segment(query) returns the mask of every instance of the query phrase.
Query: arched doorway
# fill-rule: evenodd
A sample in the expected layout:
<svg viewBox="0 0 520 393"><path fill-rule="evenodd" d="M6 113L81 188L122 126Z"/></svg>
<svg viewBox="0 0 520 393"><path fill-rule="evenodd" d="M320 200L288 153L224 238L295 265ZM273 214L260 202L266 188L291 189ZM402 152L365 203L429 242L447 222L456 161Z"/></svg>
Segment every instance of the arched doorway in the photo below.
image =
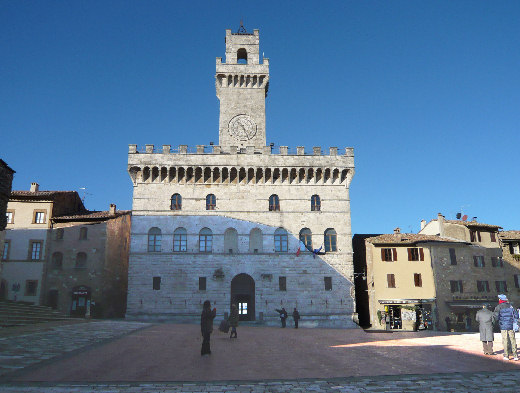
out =
<svg viewBox="0 0 520 393"><path fill-rule="evenodd" d="M83 286L76 286L72 291L71 316L84 317L90 309L90 303L91 291L89 287Z"/></svg>
<svg viewBox="0 0 520 393"><path fill-rule="evenodd" d="M231 302L238 305L239 311L239 320L244 321L250 321L255 320L255 283L252 277L242 272L234 277L231 282Z"/></svg>

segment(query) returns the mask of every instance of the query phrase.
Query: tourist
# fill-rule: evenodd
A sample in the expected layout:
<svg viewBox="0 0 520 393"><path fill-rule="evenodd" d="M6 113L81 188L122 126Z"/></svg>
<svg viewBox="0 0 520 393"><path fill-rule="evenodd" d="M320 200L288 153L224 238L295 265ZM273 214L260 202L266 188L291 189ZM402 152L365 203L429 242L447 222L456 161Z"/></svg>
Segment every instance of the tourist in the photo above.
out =
<svg viewBox="0 0 520 393"><path fill-rule="evenodd" d="M203 309L201 315L201 331L203 339L201 351L201 356L207 354L211 354L210 343L210 336L213 330L213 320L216 315L216 308L211 309L210 301L206 300L203 305Z"/></svg>
<svg viewBox="0 0 520 393"><path fill-rule="evenodd" d="M483 353L486 355L494 355L493 350L493 338L494 340L493 329L494 315L492 311L489 310L485 304L484 304L482 309L476 313L476 321L479 323L480 339L483 345Z"/></svg>
<svg viewBox="0 0 520 393"><path fill-rule="evenodd" d="M237 306L233 303L231 306L231 312L229 318L228 316L228 321L231 327L231 331L230 338L237 338L237 331L236 329L238 325L239 319L239 315Z"/></svg>
<svg viewBox="0 0 520 393"><path fill-rule="evenodd" d="M516 319L516 314L515 310L509 302L505 294L498 295L499 303L494 312L495 319L498 320L502 336L504 351L504 360L510 360L510 348L515 361L518 360L517 348L514 330L513 326Z"/></svg>
<svg viewBox="0 0 520 393"><path fill-rule="evenodd" d="M276 311L280 314L281 324L282 326L280 327L285 328L286 326L286 320L288 316L287 312L283 306L282 309L276 309Z"/></svg>
<svg viewBox="0 0 520 393"><path fill-rule="evenodd" d="M294 322L294 328L297 329L298 329L298 324L300 317L300 315L296 307L295 307L293 311L292 315Z"/></svg>

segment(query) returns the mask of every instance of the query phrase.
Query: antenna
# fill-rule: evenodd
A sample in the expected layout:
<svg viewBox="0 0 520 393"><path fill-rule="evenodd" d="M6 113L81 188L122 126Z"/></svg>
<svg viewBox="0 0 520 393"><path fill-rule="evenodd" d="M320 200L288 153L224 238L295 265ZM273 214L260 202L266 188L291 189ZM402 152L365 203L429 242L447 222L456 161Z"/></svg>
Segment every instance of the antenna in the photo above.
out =
<svg viewBox="0 0 520 393"><path fill-rule="evenodd" d="M83 191L83 195L81 199L83 204L84 204L86 196L87 195L92 195L90 192L89 194L86 190L88 189L85 187L80 187L79 189Z"/></svg>

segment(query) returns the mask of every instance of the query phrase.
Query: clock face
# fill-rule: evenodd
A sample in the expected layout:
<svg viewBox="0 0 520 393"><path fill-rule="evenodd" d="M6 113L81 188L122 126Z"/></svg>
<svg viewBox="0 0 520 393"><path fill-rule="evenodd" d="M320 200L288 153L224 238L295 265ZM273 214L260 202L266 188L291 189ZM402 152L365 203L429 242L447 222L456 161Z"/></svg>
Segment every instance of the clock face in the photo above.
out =
<svg viewBox="0 0 520 393"><path fill-rule="evenodd" d="M228 129L231 136L235 139L241 141L247 141L251 139L255 136L257 131L257 127L253 120L247 115L241 114L236 116L230 120Z"/></svg>

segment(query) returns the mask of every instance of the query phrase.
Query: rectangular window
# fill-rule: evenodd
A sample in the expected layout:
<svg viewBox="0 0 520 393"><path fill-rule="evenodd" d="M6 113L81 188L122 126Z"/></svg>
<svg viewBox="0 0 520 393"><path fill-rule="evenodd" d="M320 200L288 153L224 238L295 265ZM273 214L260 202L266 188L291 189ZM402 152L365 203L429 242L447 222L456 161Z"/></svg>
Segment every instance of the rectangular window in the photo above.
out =
<svg viewBox="0 0 520 393"><path fill-rule="evenodd" d="M422 287L422 278L421 274L417 273L414 273L414 281L415 287Z"/></svg>
<svg viewBox="0 0 520 393"><path fill-rule="evenodd" d="M491 242L496 242L496 237L495 232L491 232L490 235Z"/></svg>
<svg viewBox="0 0 520 393"><path fill-rule="evenodd" d="M35 212L34 210L34 219L33 223L40 224L46 223L45 222L45 211L40 211L36 210Z"/></svg>
<svg viewBox="0 0 520 393"><path fill-rule="evenodd" d="M286 291L286 277L284 276L280 276L279 279L279 290L282 291Z"/></svg>
<svg viewBox="0 0 520 393"><path fill-rule="evenodd" d="M37 292L38 281L36 280L26 280L25 292L25 296L36 296Z"/></svg>
<svg viewBox="0 0 520 393"><path fill-rule="evenodd" d="M520 288L520 274L515 274L514 276L515 286L516 288Z"/></svg>
<svg viewBox="0 0 520 393"><path fill-rule="evenodd" d="M199 277L199 291L206 291L206 277Z"/></svg>
<svg viewBox="0 0 520 393"><path fill-rule="evenodd" d="M30 244L30 260L40 260L42 256L42 244L44 244L40 241L31 241Z"/></svg>
<svg viewBox="0 0 520 393"><path fill-rule="evenodd" d="M424 261L424 255L423 248L409 248L407 249L408 253L408 261Z"/></svg>
<svg viewBox="0 0 520 393"><path fill-rule="evenodd" d="M332 277L324 277L324 283L326 292L327 291L331 291L332 289Z"/></svg>
<svg viewBox="0 0 520 393"><path fill-rule="evenodd" d="M6 213L7 224L13 224L14 222L14 210L7 210Z"/></svg>
<svg viewBox="0 0 520 393"><path fill-rule="evenodd" d="M487 281L477 281L477 291L480 292L490 292L489 286L489 282Z"/></svg>
<svg viewBox="0 0 520 393"><path fill-rule="evenodd" d="M462 280L454 281L456 280L450 280L450 285L451 293L457 293L455 292L463 293L463 284Z"/></svg>
<svg viewBox="0 0 520 393"><path fill-rule="evenodd" d="M161 284L161 277L156 277L158 276L154 277L153 278L153 290L160 290Z"/></svg>
<svg viewBox="0 0 520 393"><path fill-rule="evenodd" d="M175 234L174 237L174 252L186 252L187 250L187 235L185 234Z"/></svg>
<svg viewBox="0 0 520 393"><path fill-rule="evenodd" d="M495 284L497 292L501 293L502 292L507 292L507 285L506 281L495 281Z"/></svg>
<svg viewBox="0 0 520 393"><path fill-rule="evenodd" d="M9 260L10 244L10 240L6 240L4 243L4 246L2 254L2 260L5 261Z"/></svg>
<svg viewBox="0 0 520 393"><path fill-rule="evenodd" d="M393 274L387 274L387 287L390 288L394 288L396 287L395 282L395 275Z"/></svg>
<svg viewBox="0 0 520 393"><path fill-rule="evenodd" d="M397 255L396 248L382 248L381 251L381 257L383 261L391 262L392 261L397 261Z"/></svg>
<svg viewBox="0 0 520 393"><path fill-rule="evenodd" d="M491 257L492 265L494 267L503 267L503 259L500 257Z"/></svg>
<svg viewBox="0 0 520 393"><path fill-rule="evenodd" d="M476 240L476 232L474 230L470 230L470 240L471 242L475 242Z"/></svg>
<svg viewBox="0 0 520 393"><path fill-rule="evenodd" d="M477 267L485 267L484 256L473 256L474 262L474 266Z"/></svg>
<svg viewBox="0 0 520 393"><path fill-rule="evenodd" d="M449 249L450 259L450 264L453 265L457 265L456 253L455 249L451 248Z"/></svg>

